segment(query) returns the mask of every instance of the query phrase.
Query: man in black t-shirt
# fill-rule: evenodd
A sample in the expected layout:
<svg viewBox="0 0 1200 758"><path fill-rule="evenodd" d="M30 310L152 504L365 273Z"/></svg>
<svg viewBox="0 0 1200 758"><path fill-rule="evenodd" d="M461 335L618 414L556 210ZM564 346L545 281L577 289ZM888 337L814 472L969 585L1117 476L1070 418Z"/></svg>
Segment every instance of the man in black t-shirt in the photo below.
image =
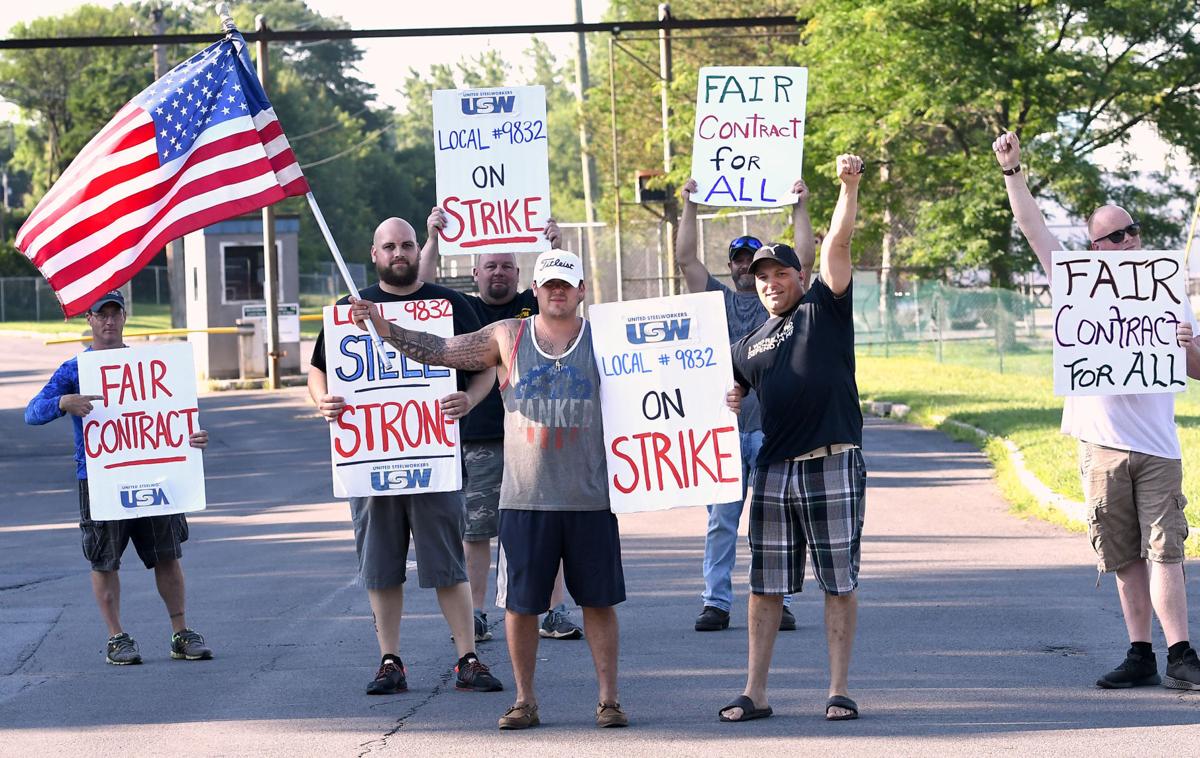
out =
<svg viewBox="0 0 1200 758"><path fill-rule="evenodd" d="M744 693L719 711L721 721L744 721L771 715L765 685L785 594L802 591L807 547L814 565L814 574L825 595L825 621L831 677L825 715L829 721L858 718L858 705L848 697L847 676L857 617L856 593L865 501L865 467L861 453L862 421L855 378L850 245L855 221L862 162L856 155L842 155L836 160L841 191L822 250L820 275L805 293L801 263L792 247L782 244L764 246L754 256L751 267L759 297L772 318L732 346L735 387L729 392L729 406L736 411L748 387L759 393L764 438L754 474L750 502L751 584L748 676Z"/></svg>
<svg viewBox="0 0 1200 758"><path fill-rule="evenodd" d="M415 542L419 586L436 588L442 613L449 626L458 653L456 688L466 690L497 692L504 688L479 660L475 652L470 590L462 547L465 522L462 492L440 492L398 496L352 497L350 501L360 573L370 600L381 657L380 669L367 688L367 694L392 694L407 689L406 671L399 655L399 625L401 620L409 541ZM414 228L402 219L388 218L375 230L371 254L380 282L361 291L361 297L374 302L445 299L452 304L455 335L475 332L481 327L474 311L461 293L418 279L418 250ZM308 377L308 392L327 421L336 421L346 406L345 398L328 394L326 351L323 330L316 340ZM494 369L471 375L458 372L458 390L439 401L446 418L461 419L496 385Z"/></svg>
<svg viewBox="0 0 1200 758"><path fill-rule="evenodd" d="M489 394L469 416L463 430L463 451L466 470L465 494L467 517L464 547L474 606L476 641L488 640L492 636L483 610L491 564L491 540L498 536L498 509L503 467L504 409L498 387L494 386ZM518 290L520 272L513 253L486 253L478 256L472 272L479 295L465 295L483 326L511 318L522 319L538 314L538 303L532 289ZM540 637L554 639L581 639L584 631L571 617L564 600L564 580L560 569L551 598L551 608L539 626ZM439 232L446 227L446 215L440 207L433 207L427 222L428 238L421 252L419 276L422 281L436 282L439 251ZM556 250L560 244L560 230L553 219L547 219L544 234ZM505 590L497 586L497 606ZM506 579L503 571L499 573L498 584Z"/></svg>

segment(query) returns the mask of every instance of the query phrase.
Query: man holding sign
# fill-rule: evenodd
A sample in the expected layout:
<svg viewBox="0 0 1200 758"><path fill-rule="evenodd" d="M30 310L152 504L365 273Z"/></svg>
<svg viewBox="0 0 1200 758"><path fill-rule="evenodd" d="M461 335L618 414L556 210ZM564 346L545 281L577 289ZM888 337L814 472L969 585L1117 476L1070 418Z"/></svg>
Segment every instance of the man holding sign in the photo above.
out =
<svg viewBox="0 0 1200 758"><path fill-rule="evenodd" d="M181 544L188 538L188 526L183 513L108 521L92 521L88 486L83 419L92 413L95 401L105 400L103 395L81 395L78 359L72 358L61 365L46 385L27 405L25 419L27 424L40 425L69 414L73 421L83 552L90 563L93 592L110 635L106 648L106 662L116 665L141 664L142 658L136 642L123 628L120 617L120 558L131 541L147 569L154 569L157 588L166 606L173 630L169 654L175 659L206 660L213 656L200 634L187 627L185 616L185 584L180 559L182 555ZM86 315L93 334L91 352L124 348L123 334L126 317L124 297L114 290L106 294L91 306ZM195 429L187 437L190 447L203 449L208 443L207 431Z"/></svg>
<svg viewBox="0 0 1200 758"><path fill-rule="evenodd" d="M825 712L828 721L858 718L858 705L848 697L847 678L857 619L856 595L865 504L866 471L861 451L862 419L855 377L850 245L857 211L857 194L863 163L856 155L841 155L836 163L841 190L822 250L822 271L805 292L803 266L791 247L780 244L761 248L750 263L759 296L771 318L732 347L735 386L729 393L730 406L737 411L747 388L759 394L764 437L752 483L750 529L751 551L748 678L744 692L719 711L721 721L744 721L771 716L765 687L785 594L802 591L806 547L811 554L815 577L825 595L825 622L831 678Z"/></svg>
<svg viewBox="0 0 1200 758"><path fill-rule="evenodd" d="M409 330L381 319L370 301L356 300L352 315L363 328L370 317L386 342L419 361L469 371L499 370L504 408L504 468L500 499L499 538L507 577L506 634L517 687L516 701L498 722L501 729L524 729L540 724L533 684L538 642L538 615L549 608L553 585L561 562L567 587L583 609L584 625L599 682L598 727L623 727L629 723L617 699L618 626L615 605L626 600L617 521L610 509L597 369L587 320L576 315L585 293L580 259L571 252L552 250L537 257L533 277L540 314L526 319L504 319L473 333L448 339Z"/></svg>
<svg viewBox="0 0 1200 758"><path fill-rule="evenodd" d="M401 621L410 535L417 555L419 586L436 588L440 607L453 636L458 656L456 685L458 689L490 692L504 689L501 684L479 660L475 650L471 598L462 545L466 516L461 492L427 492L410 495L384 495L350 498L360 573L367 590L381 656L380 667L366 691L371 695L393 694L407 689L406 671L399 655ZM422 302L428 300L447 300L453 308L454 333L474 332L480 326L461 294L418 279L418 249L414 228L401 218L388 218L375 229L371 254L380 282L360 293L375 302ZM308 378L309 394L328 423L337 423L348 406L345 397L329 394L324 331L316 340ZM486 394L495 381L495 371L481 370L467 380L459 373L459 390L439 400L440 410L448 419L461 420ZM367 360L372 366L380 364L380 358L369 352ZM358 344L373 350L373 344L366 339Z"/></svg>
<svg viewBox="0 0 1200 758"><path fill-rule="evenodd" d="M741 236L730 242L728 267L734 290L714 278L697 254L697 182L691 178L682 189L683 208L677 242L677 259L689 292L720 291L724 299L729 342L735 342L761 326L768 318L768 312L757 296L754 277L750 269L754 254L764 245L753 236ZM694 625L695 631L715 631L728 629L733 598L732 574L736 559L738 526L744 506L744 491L742 500L709 505L703 569L705 585L702 610ZM815 260L814 236L807 206L808 190L803 180L796 180L791 187L796 199L792 212L796 249L802 268L802 282L805 288ZM739 417L744 489L748 484L763 437L756 394L750 393L743 401ZM796 630L796 620L790 610L791 596L786 595L781 616L780 631Z"/></svg>
<svg viewBox="0 0 1200 758"><path fill-rule="evenodd" d="M1181 452L1176 428L1174 395L1166 385L1160 393L1145 394L1072 395L1065 398L1061 431L1079 439L1080 471L1089 508L1089 535L1098 556L1098 571L1116 571L1118 593L1131 646L1123 662L1096 682L1101 688L1126 688L1162 684L1151 642L1152 615L1157 615L1168 644L1165 685L1177 689L1200 689L1200 660L1189 642L1187 601L1183 565L1188 528L1182 484ZM992 144L1004 178L1013 213L1025 237L1036 254L1048 278L1055 273L1052 256L1064 246L1051 234L1021 171L1019 139L1011 132L1002 135ZM1142 250L1139 224L1121 207L1105 204L1087 219L1091 250L1100 252ZM1200 379L1200 349L1194 339L1194 317L1185 291L1171 299L1178 302L1176 338L1186 352L1186 375Z"/></svg>

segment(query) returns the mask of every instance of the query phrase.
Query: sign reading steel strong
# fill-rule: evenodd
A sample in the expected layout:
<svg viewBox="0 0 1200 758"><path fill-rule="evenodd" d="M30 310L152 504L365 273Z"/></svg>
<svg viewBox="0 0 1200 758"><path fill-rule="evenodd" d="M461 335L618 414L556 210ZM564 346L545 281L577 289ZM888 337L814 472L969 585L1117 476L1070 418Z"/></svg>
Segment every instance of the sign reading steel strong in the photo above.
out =
<svg viewBox="0 0 1200 758"><path fill-rule="evenodd" d="M1193 321L1187 294L1182 251L1058 251L1053 253L1052 292L1054 348L1054 386L1056 395L1109 395L1178 392L1186 388L1186 363L1184 349L1178 345L1176 331L1179 323Z"/></svg>
<svg viewBox="0 0 1200 758"><path fill-rule="evenodd" d="M470 90L437 90L432 94L437 202L447 215L447 224L440 234L440 251L444 254L544 251L551 247L542 233L550 213L545 90L541 85Z"/></svg>
<svg viewBox="0 0 1200 758"><path fill-rule="evenodd" d="M694 201L710 206L775 207L796 203L790 188L801 175L808 70L797 67L705 67L700 70L693 144L692 175L699 186Z"/></svg>
<svg viewBox="0 0 1200 758"><path fill-rule="evenodd" d="M190 446L189 435L200 430L192 346L185 342L141 347L87 351L78 356L80 393L102 397L81 422L89 487L91 517L98 521L120 520L204 510L206 504L202 452Z"/></svg>
<svg viewBox="0 0 1200 758"><path fill-rule="evenodd" d="M386 347L393 368L386 368L370 336L352 323L349 304L324 308L324 328L330 393L345 398L346 405L337 419L329 425L334 489L336 497L355 497L416 494L423 492L454 491L462 488L458 423L442 415L440 399L456 391L455 370L425 365ZM408 328L447 337L453 336L453 312L449 300L413 300L375 304L385 318Z"/></svg>
<svg viewBox="0 0 1200 758"><path fill-rule="evenodd" d="M741 498L741 458L737 416L725 406L725 395L733 382L723 298L717 291L671 297L600 304L589 308L595 357L601 377L601 398L611 507L614 512L644 511L735 501Z"/></svg>

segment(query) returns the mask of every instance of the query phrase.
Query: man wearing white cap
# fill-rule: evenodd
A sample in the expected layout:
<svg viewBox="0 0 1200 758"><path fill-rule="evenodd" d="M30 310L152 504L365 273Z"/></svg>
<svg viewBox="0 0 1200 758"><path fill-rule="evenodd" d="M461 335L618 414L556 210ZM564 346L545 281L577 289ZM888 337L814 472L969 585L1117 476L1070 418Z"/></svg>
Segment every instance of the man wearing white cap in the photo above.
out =
<svg viewBox="0 0 1200 758"><path fill-rule="evenodd" d="M568 590L583 609L584 626L599 681L598 727L627 726L617 695L618 622L614 607L625 599L618 529L608 498L599 391L600 378L594 362L591 334L586 320L576 314L585 294L580 258L568 251L551 250L539 256L534 267L534 290L540 312L532 318L503 320L488 325L477 332L448 338L405 329L382 319L368 301L353 301L352 316L361 327L371 317L383 338L413 359L472 372L496 366L504 408L504 469L500 500L499 537L507 576L506 633L517 689L516 701L499 721L500 729L522 729L538 725L539 717L533 682L538 642L538 615L548 609L560 560Z"/></svg>

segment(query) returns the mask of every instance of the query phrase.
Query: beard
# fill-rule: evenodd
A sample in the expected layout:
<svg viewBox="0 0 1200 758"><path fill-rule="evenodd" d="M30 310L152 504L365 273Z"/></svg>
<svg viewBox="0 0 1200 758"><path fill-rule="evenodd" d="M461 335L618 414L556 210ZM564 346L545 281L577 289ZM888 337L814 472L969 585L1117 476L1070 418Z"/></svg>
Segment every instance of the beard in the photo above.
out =
<svg viewBox="0 0 1200 758"><path fill-rule="evenodd" d="M487 292L489 296L494 300L500 301L512 297L514 288L505 282L496 282L488 285Z"/></svg>
<svg viewBox="0 0 1200 758"><path fill-rule="evenodd" d="M418 272L417 267L412 265L405 265L398 270L393 268L390 264L376 265L378 278L383 282L391 286L400 287L407 287L411 285L416 281Z"/></svg>

